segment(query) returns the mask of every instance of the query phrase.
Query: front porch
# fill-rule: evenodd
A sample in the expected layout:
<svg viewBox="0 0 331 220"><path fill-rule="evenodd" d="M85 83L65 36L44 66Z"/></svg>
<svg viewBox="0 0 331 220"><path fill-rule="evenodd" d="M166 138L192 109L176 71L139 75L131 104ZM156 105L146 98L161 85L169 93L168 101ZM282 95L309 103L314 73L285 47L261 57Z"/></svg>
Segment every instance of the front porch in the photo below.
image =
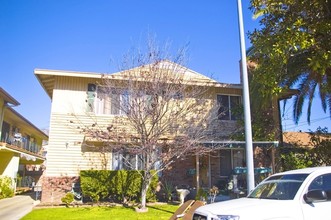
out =
<svg viewBox="0 0 331 220"><path fill-rule="evenodd" d="M241 196L246 194L246 178L247 172L246 165L245 142L235 141L222 141L218 142L204 142L205 146L213 149L208 154L197 156L191 156L176 162L162 177L163 181L171 181L172 184L180 188L190 188L196 191L200 188L204 189L208 191L214 186L218 187L220 193L233 194L232 196ZM278 142L254 142L253 145L254 151L255 183L257 184L269 175L275 172L275 149L278 145Z"/></svg>

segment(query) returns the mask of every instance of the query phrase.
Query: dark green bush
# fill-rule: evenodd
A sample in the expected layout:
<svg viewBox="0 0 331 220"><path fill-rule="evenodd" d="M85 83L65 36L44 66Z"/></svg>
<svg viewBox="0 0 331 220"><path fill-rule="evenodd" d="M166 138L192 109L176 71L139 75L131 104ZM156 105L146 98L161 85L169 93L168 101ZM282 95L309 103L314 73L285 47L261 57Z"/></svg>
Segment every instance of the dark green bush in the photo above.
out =
<svg viewBox="0 0 331 220"><path fill-rule="evenodd" d="M116 197L116 199L124 203L125 203L129 201L137 201L139 197L141 185L141 176L139 172L140 171L132 170L120 170L116 171L110 171L115 174L111 180L110 179L111 184L110 193Z"/></svg>
<svg viewBox="0 0 331 220"><path fill-rule="evenodd" d="M141 195L142 177L143 171L131 170L118 170L114 171L104 170L86 170L80 172L80 177L82 192L85 197L90 197L94 202L98 202L100 200L106 200L111 197L113 199L118 202L126 203L130 201L139 201ZM155 201L156 199L155 191L158 183L158 178L156 174L151 183L147 196L147 201Z"/></svg>
<svg viewBox="0 0 331 220"><path fill-rule="evenodd" d="M110 171L104 170L86 170L80 172L80 176L81 186L83 194L84 197L88 197L92 199L94 203L100 200L106 200L110 194L109 188L110 189L111 188L110 181L111 177L110 176Z"/></svg>
<svg viewBox="0 0 331 220"><path fill-rule="evenodd" d="M0 199L11 197L15 196L14 195L14 190L12 186L12 180L11 178L6 176L2 176L2 178L0 175Z"/></svg>

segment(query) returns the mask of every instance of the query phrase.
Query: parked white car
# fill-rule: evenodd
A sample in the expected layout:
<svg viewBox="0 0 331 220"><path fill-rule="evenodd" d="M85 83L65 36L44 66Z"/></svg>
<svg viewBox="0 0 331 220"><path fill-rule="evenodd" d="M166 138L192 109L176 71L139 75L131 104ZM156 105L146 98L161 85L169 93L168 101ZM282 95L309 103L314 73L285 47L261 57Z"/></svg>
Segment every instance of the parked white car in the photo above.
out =
<svg viewBox="0 0 331 220"><path fill-rule="evenodd" d="M193 220L327 220L331 220L331 166L327 167L319 167L294 170L275 174L267 178L258 185L247 197L209 204L198 208L194 213Z"/></svg>

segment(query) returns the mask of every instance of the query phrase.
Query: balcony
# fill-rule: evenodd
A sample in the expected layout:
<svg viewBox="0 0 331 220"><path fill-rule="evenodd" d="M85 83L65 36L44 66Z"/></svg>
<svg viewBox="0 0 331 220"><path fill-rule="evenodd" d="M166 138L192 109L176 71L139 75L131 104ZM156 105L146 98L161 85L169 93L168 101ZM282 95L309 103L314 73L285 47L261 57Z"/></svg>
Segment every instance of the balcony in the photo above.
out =
<svg viewBox="0 0 331 220"><path fill-rule="evenodd" d="M3 152L13 152L19 155L20 157L20 164L42 164L45 160L41 146L36 143L32 140L26 137L21 137L18 135L14 136L8 136L5 140L3 137L0 143L0 151Z"/></svg>
<svg viewBox="0 0 331 220"><path fill-rule="evenodd" d="M22 150L24 150L24 152L28 152L39 155L40 156L42 155L40 151L41 150L41 146L34 142L29 140L27 137L21 136L21 134L17 133L13 136L8 136L5 140L1 140L1 142L5 142L5 143L10 145L14 147L14 148L18 148Z"/></svg>

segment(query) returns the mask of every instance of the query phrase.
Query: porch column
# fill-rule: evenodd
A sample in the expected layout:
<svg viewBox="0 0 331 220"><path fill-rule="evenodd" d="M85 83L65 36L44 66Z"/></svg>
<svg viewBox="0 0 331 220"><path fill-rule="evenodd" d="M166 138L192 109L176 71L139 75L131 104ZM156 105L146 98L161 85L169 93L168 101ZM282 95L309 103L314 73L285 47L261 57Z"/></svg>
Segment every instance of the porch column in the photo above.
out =
<svg viewBox="0 0 331 220"><path fill-rule="evenodd" d="M208 175L207 173L208 177L208 186L210 190L212 186L211 179L211 160L210 151L208 154Z"/></svg>
<svg viewBox="0 0 331 220"><path fill-rule="evenodd" d="M200 179L199 181L200 177L199 179L200 174L199 167L199 155L196 155L196 183L197 193L200 187L200 183L199 185Z"/></svg>

